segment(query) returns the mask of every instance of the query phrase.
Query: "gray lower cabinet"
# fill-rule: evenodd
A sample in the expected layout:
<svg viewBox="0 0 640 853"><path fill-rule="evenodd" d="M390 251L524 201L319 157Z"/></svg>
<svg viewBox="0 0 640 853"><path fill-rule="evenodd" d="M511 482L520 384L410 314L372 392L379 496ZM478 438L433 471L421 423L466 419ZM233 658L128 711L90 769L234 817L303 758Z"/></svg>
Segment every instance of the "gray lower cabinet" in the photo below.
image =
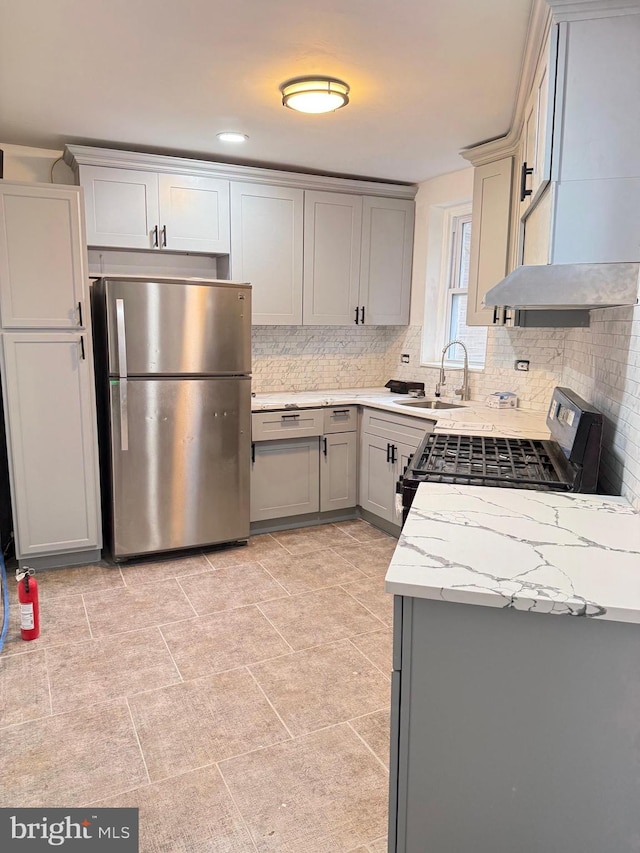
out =
<svg viewBox="0 0 640 853"><path fill-rule="evenodd" d="M251 503L250 521L254 522L318 512L320 507L319 439L315 436L310 438L296 438L254 442L252 452Z"/></svg>
<svg viewBox="0 0 640 853"><path fill-rule="evenodd" d="M396 484L425 433L433 430L433 422L428 420L420 420L406 416L397 416L387 412L369 409L365 409L363 414L360 447L359 505L365 510L395 525L401 525L402 519L396 503Z"/></svg>
<svg viewBox="0 0 640 853"><path fill-rule="evenodd" d="M352 432L326 434L321 439L322 449L320 459L320 508L322 512L355 507L357 498L357 432Z"/></svg>
<svg viewBox="0 0 640 853"><path fill-rule="evenodd" d="M396 596L394 614L389 853L452 853L457 850L478 853L633 853L640 837L640 811L638 807L640 720L640 633L637 625Z"/></svg>
<svg viewBox="0 0 640 853"><path fill-rule="evenodd" d="M357 406L344 406L316 409L257 412L252 415L252 439L251 521L256 522L354 508L357 501Z"/></svg>

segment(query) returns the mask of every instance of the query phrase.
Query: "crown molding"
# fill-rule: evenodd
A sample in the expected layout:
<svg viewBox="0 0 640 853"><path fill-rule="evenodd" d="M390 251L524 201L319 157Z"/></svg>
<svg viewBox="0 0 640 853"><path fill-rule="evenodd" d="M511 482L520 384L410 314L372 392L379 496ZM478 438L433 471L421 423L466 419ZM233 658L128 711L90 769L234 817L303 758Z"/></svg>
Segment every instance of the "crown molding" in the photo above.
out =
<svg viewBox="0 0 640 853"><path fill-rule="evenodd" d="M632 14L640 14L640 0L546 0L552 11L554 22L594 19L596 18L611 17Z"/></svg>
<svg viewBox="0 0 640 853"><path fill-rule="evenodd" d="M523 122L525 104L532 86L535 72L541 52L552 24L570 21L584 20L633 14L640 14L640 0L546 0L534 0L531 12L517 95L510 130L505 135L467 147L460 152L461 156L475 166L480 166L504 156L513 156L517 153Z"/></svg>
<svg viewBox="0 0 640 853"><path fill-rule="evenodd" d="M532 87L536 68L549 31L552 23L551 11L548 4L542 0L534 0L531 10L526 39L524 56L522 61L515 105L512 115L510 130L505 135L469 146L460 152L461 156L476 167L492 161L502 156L513 156L517 151L519 145L525 105Z"/></svg>
<svg viewBox="0 0 640 853"><path fill-rule="evenodd" d="M298 188L413 200L418 190L417 185L395 184L349 178L340 178L256 167L221 163L170 156L75 145L66 145L63 156L65 163L71 167L78 181L80 166L97 166L215 178Z"/></svg>

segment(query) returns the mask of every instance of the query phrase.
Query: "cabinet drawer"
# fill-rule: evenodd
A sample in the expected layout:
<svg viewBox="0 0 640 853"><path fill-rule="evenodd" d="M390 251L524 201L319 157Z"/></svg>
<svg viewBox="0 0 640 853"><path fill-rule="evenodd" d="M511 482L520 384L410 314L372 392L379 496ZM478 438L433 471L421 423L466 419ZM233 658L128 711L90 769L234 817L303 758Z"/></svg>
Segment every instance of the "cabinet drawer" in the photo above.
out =
<svg viewBox="0 0 640 853"><path fill-rule="evenodd" d="M323 409L292 410L252 413L252 441L276 440L291 437L309 437L318 436L323 433Z"/></svg>
<svg viewBox="0 0 640 853"><path fill-rule="evenodd" d="M324 417L324 425L323 432L326 434L355 431L357 428L357 406L337 406L323 409Z"/></svg>
<svg viewBox="0 0 640 853"><path fill-rule="evenodd" d="M420 419L407 416L397 415L378 410L365 408L363 411L362 432L384 438L393 441L410 445L417 446L427 433L432 431L435 423L426 419Z"/></svg>

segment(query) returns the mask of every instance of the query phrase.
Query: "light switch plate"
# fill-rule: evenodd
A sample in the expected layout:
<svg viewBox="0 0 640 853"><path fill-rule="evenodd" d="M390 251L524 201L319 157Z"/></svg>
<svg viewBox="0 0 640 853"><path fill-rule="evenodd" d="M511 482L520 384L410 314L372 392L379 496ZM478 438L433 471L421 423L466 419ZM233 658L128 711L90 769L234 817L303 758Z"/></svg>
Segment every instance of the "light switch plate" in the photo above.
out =
<svg viewBox="0 0 640 853"><path fill-rule="evenodd" d="M530 361L522 359L517 359L514 366L516 371L522 371L526 372L529 371Z"/></svg>
<svg viewBox="0 0 640 853"><path fill-rule="evenodd" d="M400 359L401 363L409 363L410 361L410 355L406 353L402 353Z"/></svg>

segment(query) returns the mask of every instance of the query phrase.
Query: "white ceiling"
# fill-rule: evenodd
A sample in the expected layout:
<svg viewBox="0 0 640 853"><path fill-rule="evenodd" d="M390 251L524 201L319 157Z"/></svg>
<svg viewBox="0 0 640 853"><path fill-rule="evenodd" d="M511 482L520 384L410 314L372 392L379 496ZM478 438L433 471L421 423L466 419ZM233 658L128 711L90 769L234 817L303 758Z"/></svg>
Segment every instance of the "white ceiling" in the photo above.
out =
<svg viewBox="0 0 640 853"><path fill-rule="evenodd" d="M0 0L0 139L6 143L53 148L76 142L400 181L415 182L464 167L459 149L508 132L520 73L531 0L284 0ZM290 77L312 73L335 75L351 84L351 104L335 113L312 117L282 108L278 85ZM240 149L217 141L216 132L238 129L251 137Z"/></svg>

